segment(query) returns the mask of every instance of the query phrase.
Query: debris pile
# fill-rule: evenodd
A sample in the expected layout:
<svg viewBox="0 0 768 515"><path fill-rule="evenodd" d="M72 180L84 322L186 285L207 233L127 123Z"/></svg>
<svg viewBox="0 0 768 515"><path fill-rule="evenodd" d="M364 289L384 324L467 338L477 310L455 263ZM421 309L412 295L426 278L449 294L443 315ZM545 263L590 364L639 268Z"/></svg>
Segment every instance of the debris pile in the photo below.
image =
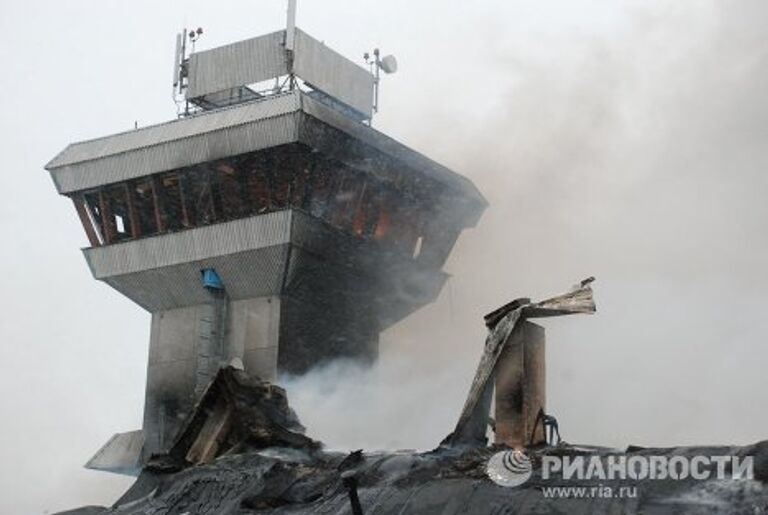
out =
<svg viewBox="0 0 768 515"><path fill-rule="evenodd" d="M509 486L492 481L491 464L500 452L521 454L506 439L488 447L485 442L492 379L498 372L499 357L510 348L527 345L526 318L595 312L589 278L565 294L536 304L521 298L486 316L489 334L484 353L455 431L435 450L423 453L412 452L344 453L323 451L321 443L306 436L297 416L289 406L285 390L230 366L220 370L205 390L167 453L153 455L133 486L111 507L89 507L71 511L66 515L185 515L239 515L259 513L292 514L497 514L501 513L680 514L757 513L768 510L768 441L745 447L691 447L647 449L633 446L623 450L542 442L527 444L525 479ZM620 477L550 475L545 463L580 459L596 470L610 470L616 462L681 459L689 461L708 456L747 458L753 461L749 476L729 470L727 477L657 477L642 480ZM526 383L520 382L518 397L524 405ZM526 363L511 372L524 378ZM539 409L536 422L551 420Z"/></svg>
<svg viewBox="0 0 768 515"><path fill-rule="evenodd" d="M738 448L695 448L639 449L624 453L610 449L566 446L538 450L533 455L534 468L532 479L515 489L497 486L485 474L487 459L500 448L442 448L422 454L403 452L367 454L360 452L347 454L274 448L222 456L209 464L190 467L177 472L144 471L130 490L111 508L86 508L66 513L70 515L154 514L159 515L241 515L259 513L288 514L496 514L503 513L682 514L754 513L768 504L768 485L761 480L648 481L638 484L636 497L608 498L603 493L608 486L615 491L632 481L609 482L594 480L576 480L554 484L597 491L599 496L548 498L542 493L554 483L542 479L540 462L543 455L598 456L604 463L610 455L632 456L651 453L655 455L680 456L737 454L755 456L755 475L765 478L768 473L768 441L756 445ZM352 498L357 498L360 511L354 511Z"/></svg>
<svg viewBox="0 0 768 515"><path fill-rule="evenodd" d="M304 435L304 429L294 411L289 407L285 390L278 386L249 375L242 370L230 366L221 369L208 386L167 454L153 455L146 468L165 471L179 470L187 466L210 463L218 456L241 453L256 449L279 447L308 450L320 449L321 444Z"/></svg>

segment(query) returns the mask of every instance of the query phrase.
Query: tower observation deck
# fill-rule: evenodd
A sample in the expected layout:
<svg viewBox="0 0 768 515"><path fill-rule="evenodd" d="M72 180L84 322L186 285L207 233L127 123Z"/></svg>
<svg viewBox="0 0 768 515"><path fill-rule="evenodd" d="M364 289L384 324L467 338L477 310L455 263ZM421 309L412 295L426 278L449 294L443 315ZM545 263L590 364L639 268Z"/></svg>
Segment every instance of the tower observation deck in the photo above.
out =
<svg viewBox="0 0 768 515"><path fill-rule="evenodd" d="M154 453L167 450L199 396L222 365L235 362L264 379L275 380L280 373L302 374L316 366L340 357L370 362L376 359L379 333L437 297L447 277L442 268L461 231L476 224L487 203L470 181L369 126L378 77L299 30L289 29L178 58L177 88L184 92L185 114L170 122L69 145L46 166L59 193L72 199L91 246L82 250L95 278L105 282L152 314L143 430L116 435L89 464L93 468L122 472L133 470Z"/></svg>

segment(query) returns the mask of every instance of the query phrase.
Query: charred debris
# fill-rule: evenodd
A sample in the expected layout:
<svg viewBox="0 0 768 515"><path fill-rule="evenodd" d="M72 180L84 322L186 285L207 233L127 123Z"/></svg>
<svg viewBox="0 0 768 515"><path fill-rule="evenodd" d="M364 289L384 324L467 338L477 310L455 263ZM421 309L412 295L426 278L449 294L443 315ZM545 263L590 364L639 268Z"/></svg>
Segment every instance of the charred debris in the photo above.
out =
<svg viewBox="0 0 768 515"><path fill-rule="evenodd" d="M407 451L370 453L359 450L347 454L323 451L322 444L307 437L295 413L289 408L285 390L232 366L221 369L205 390L168 452L151 456L132 487L111 507L89 507L64 513L71 515L102 514L195 514L199 515L264 513L435 514L562 513L620 514L625 513L722 514L724 506L737 511L764 504L768 478L768 441L742 448L729 447L649 449L634 446L624 450L548 442L538 415L544 406L526 404L543 399L538 382L527 379L526 364L518 365L530 340L539 345L541 335L527 327L528 318L595 312L589 280L567 293L536 304L521 298L486 316L489 334L475 378L454 431L433 451L419 453ZM627 457L648 455L683 456L696 454L755 456L755 481L655 481L645 483L635 497L608 499L602 497L549 499L541 493L553 483L542 480L541 463L544 456L596 457L603 462L619 454ZM531 480L516 489L496 485L487 477L487 462L497 451L524 447L534 466ZM495 431L489 429L487 390L496 386ZM517 389L518 406L509 413L509 404L497 387ZM606 488L597 480L587 479L566 484L591 489ZM496 440L489 446L484 436L490 432ZM500 421L511 426L500 430ZM526 443L517 442L522 432ZM629 480L617 484L632 485Z"/></svg>

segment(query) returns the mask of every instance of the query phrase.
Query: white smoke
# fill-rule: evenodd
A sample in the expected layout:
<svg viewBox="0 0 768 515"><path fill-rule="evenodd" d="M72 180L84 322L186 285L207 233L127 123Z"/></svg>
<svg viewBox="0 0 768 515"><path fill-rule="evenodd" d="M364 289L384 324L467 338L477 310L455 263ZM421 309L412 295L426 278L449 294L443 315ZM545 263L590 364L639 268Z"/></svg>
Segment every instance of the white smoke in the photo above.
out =
<svg viewBox="0 0 768 515"><path fill-rule="evenodd" d="M762 312L768 253L765 236L768 99L768 46L764 37L768 3L753 1L734 5L695 3L627 5L615 30L585 36L576 30L553 37L551 47L533 49L520 37L491 22L482 37L494 42L485 58L510 77L491 86L476 113L438 101L427 84L422 97L392 108L392 118L418 118L420 122L397 128L405 141L472 178L492 203L477 229L464 233L447 268L454 276L451 291L386 334L380 363L368 372L336 364L289 384L291 400L313 435L336 447L434 447L454 426L485 337L482 314L518 296L540 297L559 292L583 277L595 274L598 315L549 321L548 326L548 409L558 416L566 440L606 445L651 444L747 443L764 437L768 415L751 407L767 400L757 356L765 356L766 319ZM460 71L449 67L439 79L450 88L461 83Z"/></svg>

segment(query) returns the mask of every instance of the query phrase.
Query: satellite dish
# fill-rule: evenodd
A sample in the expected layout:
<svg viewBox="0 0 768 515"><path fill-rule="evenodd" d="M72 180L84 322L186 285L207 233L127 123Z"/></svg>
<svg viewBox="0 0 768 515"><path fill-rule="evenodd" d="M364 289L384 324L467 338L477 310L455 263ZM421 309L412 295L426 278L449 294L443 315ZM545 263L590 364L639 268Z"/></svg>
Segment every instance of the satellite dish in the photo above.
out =
<svg viewBox="0 0 768 515"><path fill-rule="evenodd" d="M397 60L396 60L395 56L391 55L387 55L380 60L379 65L384 72L388 74L392 74L396 72L398 68Z"/></svg>

